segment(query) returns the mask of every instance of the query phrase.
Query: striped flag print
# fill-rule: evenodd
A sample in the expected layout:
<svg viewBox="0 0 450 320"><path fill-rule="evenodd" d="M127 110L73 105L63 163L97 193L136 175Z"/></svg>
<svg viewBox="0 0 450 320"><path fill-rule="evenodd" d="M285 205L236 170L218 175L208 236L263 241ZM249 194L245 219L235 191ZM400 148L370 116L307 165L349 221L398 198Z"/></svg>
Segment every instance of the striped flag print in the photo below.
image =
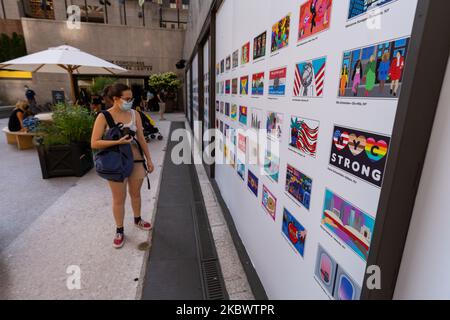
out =
<svg viewBox="0 0 450 320"><path fill-rule="evenodd" d="M342 132L338 130L336 130L334 135L333 138L334 143L337 149L340 151L346 148L349 143L350 139L350 137L349 133L345 132Z"/></svg>
<svg viewBox="0 0 450 320"><path fill-rule="evenodd" d="M325 78L326 62L326 58L320 58L313 60L307 61L297 64L295 68L294 91L294 96L299 97L323 97ZM302 77L304 72L308 73L309 71L308 78L311 80L303 79ZM305 88L304 86L304 82L309 82Z"/></svg>
<svg viewBox="0 0 450 320"><path fill-rule="evenodd" d="M295 70L294 88L294 95L296 96L300 96L301 82L301 77L299 69L300 65L296 65Z"/></svg>
<svg viewBox="0 0 450 320"><path fill-rule="evenodd" d="M316 94L318 97L322 96L323 92L324 85L325 73L326 61L317 73L316 73L315 77L316 89Z"/></svg>

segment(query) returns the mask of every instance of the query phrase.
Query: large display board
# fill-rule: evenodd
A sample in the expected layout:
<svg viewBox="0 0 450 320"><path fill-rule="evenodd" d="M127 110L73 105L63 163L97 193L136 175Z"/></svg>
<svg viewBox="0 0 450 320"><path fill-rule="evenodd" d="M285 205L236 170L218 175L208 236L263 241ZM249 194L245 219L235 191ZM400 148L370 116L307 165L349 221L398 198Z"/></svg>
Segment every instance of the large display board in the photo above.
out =
<svg viewBox="0 0 450 320"><path fill-rule="evenodd" d="M290 1L256 0L237 1L225 0L216 16L216 125L223 135L217 140L217 157L227 159L230 165L216 165L216 181L235 221L236 227L270 299L359 299L371 246L386 164L389 159L390 142L409 51L410 38L418 0L308 0ZM267 141L258 144L248 132L267 129ZM260 161L249 163L252 158Z"/></svg>

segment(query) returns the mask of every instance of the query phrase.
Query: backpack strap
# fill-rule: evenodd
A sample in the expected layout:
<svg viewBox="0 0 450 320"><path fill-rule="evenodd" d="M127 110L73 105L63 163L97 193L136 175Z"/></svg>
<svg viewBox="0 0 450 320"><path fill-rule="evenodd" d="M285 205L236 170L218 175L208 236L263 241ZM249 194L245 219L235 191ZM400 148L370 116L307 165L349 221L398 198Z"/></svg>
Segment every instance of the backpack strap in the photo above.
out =
<svg viewBox="0 0 450 320"><path fill-rule="evenodd" d="M108 126L110 129L115 127L117 126L111 114L107 111L101 111L101 112L104 116L107 122Z"/></svg>
<svg viewBox="0 0 450 320"><path fill-rule="evenodd" d="M134 162L137 163L142 163L147 174L146 175L148 190L151 190L151 186L149 177L147 171L148 173L148 168L146 159L144 153L143 149L138 140L134 137L133 138L133 139L136 143L143 160L139 160Z"/></svg>

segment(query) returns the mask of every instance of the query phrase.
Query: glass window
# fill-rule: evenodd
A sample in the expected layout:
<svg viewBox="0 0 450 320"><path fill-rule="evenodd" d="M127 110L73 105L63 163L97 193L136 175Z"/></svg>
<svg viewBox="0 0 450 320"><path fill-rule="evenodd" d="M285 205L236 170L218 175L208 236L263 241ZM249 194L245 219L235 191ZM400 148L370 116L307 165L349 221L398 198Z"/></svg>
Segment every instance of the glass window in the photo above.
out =
<svg viewBox="0 0 450 320"><path fill-rule="evenodd" d="M24 0L23 3L25 15L27 17L41 19L50 19L54 20L55 18L54 11L53 0L48 0L44 2L40 0Z"/></svg>
<svg viewBox="0 0 450 320"><path fill-rule="evenodd" d="M353 50L353 55L352 59L356 61L360 59L360 55L361 51L359 50L355 50L354 52Z"/></svg>
<svg viewBox="0 0 450 320"><path fill-rule="evenodd" d="M83 6L80 6L81 12L81 20L84 22L105 23L104 14L104 7L99 5L87 5L87 8L85 5L81 5Z"/></svg>

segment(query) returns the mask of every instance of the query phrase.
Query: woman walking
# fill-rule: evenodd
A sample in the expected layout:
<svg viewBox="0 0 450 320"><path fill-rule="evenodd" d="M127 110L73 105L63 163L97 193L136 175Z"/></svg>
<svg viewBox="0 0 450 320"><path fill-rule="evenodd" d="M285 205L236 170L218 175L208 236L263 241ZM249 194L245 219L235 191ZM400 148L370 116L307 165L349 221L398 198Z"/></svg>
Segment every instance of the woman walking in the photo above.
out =
<svg viewBox="0 0 450 320"><path fill-rule="evenodd" d="M405 60L400 51L398 51L396 55L396 58L394 58L390 67L389 73L391 78L391 88L390 93L396 97L397 95L405 64Z"/></svg>
<svg viewBox="0 0 450 320"><path fill-rule="evenodd" d="M113 213L117 229L113 242L113 247L117 249L123 247L125 239L124 230L125 203L128 189L134 214L134 222L136 227L145 231L151 231L152 225L141 218L141 190L143 183L145 177L154 170L154 166L152 162L149 150L143 134L143 129L141 119L132 108L133 104L133 97L131 89L127 86L122 84L115 84L108 90L107 96L114 103L108 111L116 124L124 124L123 131L127 133L124 137L117 141L113 141L103 140L108 128L108 123L104 114L102 113L98 116L94 126L91 144L93 149L98 150L106 149L124 144L131 144L134 160L134 167L131 176L122 183L118 182L108 181L112 193L113 201ZM137 143L139 143L146 158L147 168L142 157ZM135 134L137 142L132 139Z"/></svg>
<svg viewBox="0 0 450 320"><path fill-rule="evenodd" d="M348 64L344 64L341 74L340 83L340 96L345 96L346 92L346 88L348 84L349 76L347 65Z"/></svg>
<svg viewBox="0 0 450 320"><path fill-rule="evenodd" d="M159 108L160 120L162 121L166 120L164 117L164 115L166 107L166 99L164 90L161 90L158 94L157 96L158 100Z"/></svg>
<svg viewBox="0 0 450 320"><path fill-rule="evenodd" d="M388 78L390 66L390 55L388 51L387 51L382 55L382 60L379 66L378 75L378 79L380 83L380 93L383 94L384 90L385 84Z"/></svg>
<svg viewBox="0 0 450 320"><path fill-rule="evenodd" d="M365 96L369 97L370 92L371 93L375 86L376 80L376 67L377 63L374 55L372 55L365 69L365 73L366 83L365 87L366 91Z"/></svg>

